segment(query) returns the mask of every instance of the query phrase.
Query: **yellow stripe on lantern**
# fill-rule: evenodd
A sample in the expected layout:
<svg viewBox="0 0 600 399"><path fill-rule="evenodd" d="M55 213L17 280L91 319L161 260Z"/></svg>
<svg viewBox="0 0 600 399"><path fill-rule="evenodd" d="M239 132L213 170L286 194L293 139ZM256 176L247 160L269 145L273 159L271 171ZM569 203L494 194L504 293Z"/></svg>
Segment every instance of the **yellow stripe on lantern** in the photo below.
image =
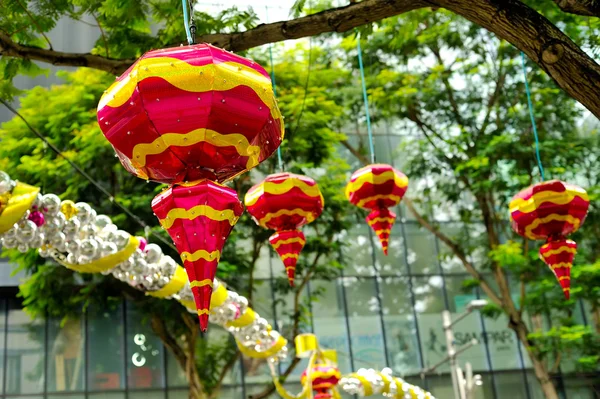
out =
<svg viewBox="0 0 600 399"><path fill-rule="evenodd" d="M310 197L321 197L323 203L323 197L317 185L310 185L299 179L294 179L290 178L278 183L269 181L263 182L255 188L247 193L244 200L246 206L251 206L255 204L261 196L265 193L276 195L282 195L288 192L294 188L298 188L305 194Z"/></svg>
<svg viewBox="0 0 600 399"><path fill-rule="evenodd" d="M290 258L298 260L297 259L299 258L299 254L295 254L289 253L291 254L285 254L280 256L281 260L284 261L287 259L291 259Z"/></svg>
<svg viewBox="0 0 600 399"><path fill-rule="evenodd" d="M369 202L379 200L391 200L398 203L401 201L402 197L400 196L388 194L380 194L372 196L359 200L356 206L361 207L362 207Z"/></svg>
<svg viewBox="0 0 600 399"><path fill-rule="evenodd" d="M198 287L199 288L206 286L210 286L212 289L213 283L213 281L209 279L205 279L203 280L199 280L191 281L190 284L190 288Z"/></svg>
<svg viewBox="0 0 600 399"><path fill-rule="evenodd" d="M244 313L237 319L227 323L228 328L229 327L244 327L251 324L255 319L256 315L252 308L248 307Z"/></svg>
<svg viewBox="0 0 600 399"><path fill-rule="evenodd" d="M553 270L561 268L569 268L569 270L572 266L572 264L566 262L562 262L550 266L551 269Z"/></svg>
<svg viewBox="0 0 600 399"><path fill-rule="evenodd" d="M511 201L509 205L509 209L511 213L518 211L522 213L530 213L536 210L542 202L549 202L558 205L564 205L573 201L575 197L579 197L585 201L589 201L589 197L586 191L580 187L572 186L565 186L566 190L564 192L550 191L551 190L539 192L533 195L529 199L516 198Z"/></svg>
<svg viewBox="0 0 600 399"><path fill-rule="evenodd" d="M186 147L205 142L216 147L235 147L239 155L244 157L248 157L246 167L250 169L257 165L259 161L260 148L258 146L250 145L247 139L244 135L236 133L225 134L221 134L213 130L204 128L200 128L187 133L166 133L161 135L150 143L141 143L134 146L132 158L132 164L139 168L145 167L148 156L160 154L167 150L170 146Z"/></svg>
<svg viewBox="0 0 600 399"><path fill-rule="evenodd" d="M558 278L559 281L568 280L572 279L569 277L571 276L562 276Z"/></svg>
<svg viewBox="0 0 600 399"><path fill-rule="evenodd" d="M396 174L394 171L390 170L377 175L370 173L365 173L359 176L356 180L349 182L346 188L346 195L349 199L350 194L355 192L359 190L364 184L368 183L376 185L382 184L387 182L393 180L396 186L403 188L408 186L408 178L405 176Z"/></svg>
<svg viewBox="0 0 600 399"><path fill-rule="evenodd" d="M563 247L552 250L545 252L542 253L542 256L545 258L565 252L576 254L577 253L577 249L573 247L565 246L563 246Z"/></svg>
<svg viewBox="0 0 600 399"><path fill-rule="evenodd" d="M175 294L181 290L185 285L188 280L187 274L184 268L178 265L175 270L173 276L167 284L160 289L156 291L151 291L147 292L147 295L156 297L161 298L165 298ZM192 301L193 308L191 309L195 309L195 306Z"/></svg>
<svg viewBox="0 0 600 399"><path fill-rule="evenodd" d="M279 248L282 245L295 243L299 243L303 245L307 242L299 237L293 237L284 240L280 240L271 245L275 249Z"/></svg>
<svg viewBox="0 0 600 399"><path fill-rule="evenodd" d="M581 220L570 215L569 214L565 215L551 214L543 218L535 219L532 223L525 227L525 237L532 239L539 239L544 237L533 234L532 231L542 224L547 223L552 221L556 221L567 222L573 225L573 229L576 230L578 229L581 222Z"/></svg>
<svg viewBox="0 0 600 399"><path fill-rule="evenodd" d="M276 212L267 214L267 215L259 220L259 225L263 225L267 223L273 219L283 215L293 216L294 215L299 215L307 219L308 224L316 219L315 218L312 212L307 212L300 208L296 208L291 210L286 209L282 209Z"/></svg>
<svg viewBox="0 0 600 399"><path fill-rule="evenodd" d="M139 246L139 240L133 236L129 236L129 242L123 250L88 263L84 264L72 264L61 261L57 259L56 260L64 266L72 270L82 273L98 273L109 270L128 259L136 250Z"/></svg>
<svg viewBox="0 0 600 399"><path fill-rule="evenodd" d="M390 234L391 233L391 229L379 229L381 230L377 230L376 229L375 234L378 236L384 233Z"/></svg>
<svg viewBox="0 0 600 399"><path fill-rule="evenodd" d="M246 86L253 90L265 105L269 108L274 119L278 119L280 114L276 106L271 80L254 69L236 62L226 62L218 64L210 64L199 66L194 66L182 60L169 57L141 58L127 76L113 84L102 97L98 105L98 109L108 106L114 108L124 105L132 96L140 81L150 78L159 78L164 80L179 89L189 92L201 93L211 91L227 91L239 86ZM233 71L236 77L235 79L216 79L215 75L231 76Z"/></svg>
<svg viewBox="0 0 600 399"><path fill-rule="evenodd" d="M165 218L159 220L160 224L166 229L169 229L177 219L183 219L192 220L200 216L205 216L214 221L222 221L227 220L231 226L235 225L239 217L235 215L234 211L230 209L221 210L217 210L208 205L198 205L188 210L181 208L175 208L170 210Z"/></svg>
<svg viewBox="0 0 600 399"><path fill-rule="evenodd" d="M209 314L209 310L207 309L200 309L196 311L199 316L201 315L205 315Z"/></svg>
<svg viewBox="0 0 600 399"><path fill-rule="evenodd" d="M373 219L372 219L367 222L369 226L371 226L379 222L385 222L392 223L396 220L394 218L388 217L377 217Z"/></svg>
<svg viewBox="0 0 600 399"><path fill-rule="evenodd" d="M40 191L40 188L32 186L19 182L17 182L13 190L6 206L0 215L0 235L11 229L16 222L22 217L31 206Z"/></svg>
<svg viewBox="0 0 600 399"><path fill-rule="evenodd" d="M195 253L185 252L181 252L181 257L183 261L188 261L193 262L202 259L209 261L219 260L221 254L219 250L215 250L211 252L202 249L194 252Z"/></svg>
<svg viewBox="0 0 600 399"><path fill-rule="evenodd" d="M296 266L287 266L285 269L286 271L289 270L295 270Z"/></svg>

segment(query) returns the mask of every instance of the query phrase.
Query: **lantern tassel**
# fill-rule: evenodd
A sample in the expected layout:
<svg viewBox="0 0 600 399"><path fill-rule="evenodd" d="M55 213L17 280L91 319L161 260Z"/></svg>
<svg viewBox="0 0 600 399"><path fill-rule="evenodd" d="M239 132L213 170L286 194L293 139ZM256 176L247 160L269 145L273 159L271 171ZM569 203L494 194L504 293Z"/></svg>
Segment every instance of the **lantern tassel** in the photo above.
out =
<svg viewBox="0 0 600 399"><path fill-rule="evenodd" d="M565 238L555 239L549 238L547 242L541 247L539 253L541 260L545 262L552 271L556 277L563 290L566 299L570 299L570 275L573 262L577 249L577 245L574 241Z"/></svg>
<svg viewBox="0 0 600 399"><path fill-rule="evenodd" d="M386 208L377 208L372 210L370 214L366 218L367 223L373 230L379 239L384 253L386 256L388 253L388 248L390 235L392 227L396 218L396 214L388 209Z"/></svg>
<svg viewBox="0 0 600 399"><path fill-rule="evenodd" d="M275 250L279 255L284 264L288 278L291 287L294 287L294 282L296 266L299 255L303 248L306 242L305 236L302 231L295 229L297 230L292 230L278 231L269 238L269 241Z"/></svg>

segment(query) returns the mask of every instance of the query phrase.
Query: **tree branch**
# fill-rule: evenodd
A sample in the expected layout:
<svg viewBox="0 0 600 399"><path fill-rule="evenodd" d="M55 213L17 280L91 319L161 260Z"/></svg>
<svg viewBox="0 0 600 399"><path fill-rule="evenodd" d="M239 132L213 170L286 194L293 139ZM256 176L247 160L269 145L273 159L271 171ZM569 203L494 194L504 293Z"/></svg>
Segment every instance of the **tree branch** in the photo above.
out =
<svg viewBox="0 0 600 399"><path fill-rule="evenodd" d="M553 0L562 11L569 13L585 16L593 16L600 17L600 1L596 0Z"/></svg>
<svg viewBox="0 0 600 399"><path fill-rule="evenodd" d="M362 154L355 148L346 140L339 141L345 148L349 150L351 154L355 156L360 162L366 165L370 163L370 162L366 157L366 156Z"/></svg>

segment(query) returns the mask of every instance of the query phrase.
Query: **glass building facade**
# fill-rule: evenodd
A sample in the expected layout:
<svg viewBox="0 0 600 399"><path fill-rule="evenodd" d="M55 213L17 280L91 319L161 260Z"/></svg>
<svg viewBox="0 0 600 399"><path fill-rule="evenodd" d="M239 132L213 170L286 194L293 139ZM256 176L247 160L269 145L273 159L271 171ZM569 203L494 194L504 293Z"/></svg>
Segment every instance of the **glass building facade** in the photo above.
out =
<svg viewBox="0 0 600 399"><path fill-rule="evenodd" d="M341 372L346 373L359 369L391 367L396 375L429 390L438 398L453 398L452 386L448 365L443 365L432 374L422 375L421 371L437 363L447 355L441 313L448 309L455 318L462 313L471 299L486 298L477 288L465 293L461 282L469 278L462 265L434 235L423 229L401 206L395 210L399 216L393 231L388 256L383 256L376 238L361 219L342 238L347 244L339 257L345 267L337 277L330 281L311 280L302 294L303 301L315 296L319 299L309 304L310 318L301 324L303 331L316 333L322 346L337 350ZM91 309L79 319L61 323L53 319L31 323L16 297L15 279L4 274L0 302L0 398L153 399L187 399L185 376L178 364L131 305L124 301L116 310ZM475 338L480 342L459 356L459 365L470 362L475 372L482 375L483 385L476 390L476 399L544 399L529 360L504 316L494 319L485 318L475 311L454 327L457 348ZM265 245L255 268L256 288L251 306L285 333L290 330L291 297L280 299L274 286L283 282L280 259ZM245 398L262 391L269 380L268 369L263 362L244 358L234 366L226 378L219 398ZM600 376L596 374L577 374L569 358L564 358L551 377L563 399L590 399L600 397ZM391 163L395 158L390 151L400 137L381 134L377 136L378 160ZM465 226L451 222L450 212L439 211L441 229L452 238ZM525 316L531 328L551 328L551 317L533 318ZM299 377L304 367L302 362L288 380L289 391L299 392ZM586 325L592 318L588 308L580 302L575 317ZM209 337L226 333L215 326L211 326ZM480 235L481 229L474 225L468 229L471 236ZM9 270L6 263L0 269Z"/></svg>

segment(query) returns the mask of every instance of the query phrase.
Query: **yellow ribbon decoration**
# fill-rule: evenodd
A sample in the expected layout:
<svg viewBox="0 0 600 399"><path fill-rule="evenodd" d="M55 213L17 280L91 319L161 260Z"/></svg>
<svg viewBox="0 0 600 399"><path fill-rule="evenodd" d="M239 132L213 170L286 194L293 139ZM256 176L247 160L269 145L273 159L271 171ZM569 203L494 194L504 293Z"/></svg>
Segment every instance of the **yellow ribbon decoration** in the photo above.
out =
<svg viewBox="0 0 600 399"><path fill-rule="evenodd" d="M133 236L130 235L129 242L125 248L118 252L85 264L71 264L55 259L64 266L72 270L82 273L98 273L109 270L128 259L136 250L139 246L139 240Z"/></svg>
<svg viewBox="0 0 600 399"><path fill-rule="evenodd" d="M318 340L316 335L307 333L305 334L300 334L296 336L295 341L296 353L296 357L301 358L307 358L311 356L318 351L319 347Z"/></svg>
<svg viewBox="0 0 600 399"><path fill-rule="evenodd" d="M287 344L287 341L281 334L273 346L267 350L263 352L259 352L246 347L236 340L236 343L241 353L245 356L252 358L261 359L265 359L275 355Z"/></svg>
<svg viewBox="0 0 600 399"><path fill-rule="evenodd" d="M227 323L228 328L229 327L244 327L250 324L255 320L256 316L256 315L252 308L248 307L244 313L237 319Z"/></svg>
<svg viewBox="0 0 600 399"><path fill-rule="evenodd" d="M0 235L11 229L16 222L22 217L31 206L40 191L40 188L32 186L19 182L18 181L12 192L4 211L0 215Z"/></svg>
<svg viewBox="0 0 600 399"><path fill-rule="evenodd" d="M184 268L178 265L170 281L164 286L160 289L156 291L147 292L146 295L147 295L159 298L165 298L175 294L181 290L185 285L188 280L188 278ZM195 305L193 305L193 309L195 309Z"/></svg>

